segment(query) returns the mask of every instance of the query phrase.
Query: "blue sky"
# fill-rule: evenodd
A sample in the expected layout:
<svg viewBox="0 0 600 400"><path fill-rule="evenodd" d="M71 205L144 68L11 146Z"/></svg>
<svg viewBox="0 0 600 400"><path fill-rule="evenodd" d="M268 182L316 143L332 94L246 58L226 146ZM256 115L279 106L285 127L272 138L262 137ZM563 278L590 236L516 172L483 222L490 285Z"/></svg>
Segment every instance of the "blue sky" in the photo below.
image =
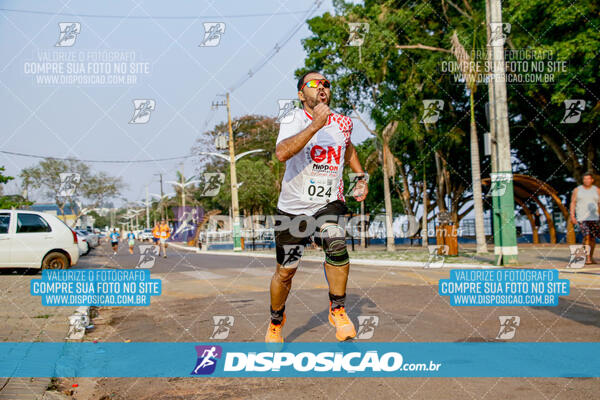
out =
<svg viewBox="0 0 600 400"><path fill-rule="evenodd" d="M314 2L307 0L285 1L152 1L148 2L118 1L89 2L63 1L0 1L0 50L4 61L0 67L0 106L4 115L0 150L50 156L97 160L136 160L174 157L188 154L196 139L226 117L225 108L212 112L209 105L241 78L298 24ZM95 50L124 52L134 56L136 62L148 63L151 73L137 75L135 85L49 85L36 82L41 73L30 73L33 63L39 63L41 54L69 53L84 56ZM305 55L300 40L310 34L305 22L296 34L259 72L231 94L232 116L248 114L278 115L278 99L295 97L294 70L302 65ZM94 169L121 176L128 185L123 195L129 200L144 199L146 185L153 194L160 192L157 173L163 173L165 180L173 180L180 161L141 164L91 164ZM217 47L201 47L205 22L225 22L225 33ZM129 124L134 112L133 99L154 99L156 106L146 124ZM60 22L79 22L81 29L72 47L56 47ZM16 177L21 169L36 164L38 160L0 153L0 165L4 165L8 174ZM354 143L358 143L369 135L355 119ZM186 177L197 170L193 159L185 161ZM325 1L316 12L333 11L330 1ZM6 193L16 192L18 183L7 184ZM158 19L167 16L202 16L198 18ZM39 11L41 13L15 12L7 9ZM279 14L247 17L238 17L249 14ZM34 193L34 199L42 200L41 193ZM111 16L99 19L90 15Z"/></svg>

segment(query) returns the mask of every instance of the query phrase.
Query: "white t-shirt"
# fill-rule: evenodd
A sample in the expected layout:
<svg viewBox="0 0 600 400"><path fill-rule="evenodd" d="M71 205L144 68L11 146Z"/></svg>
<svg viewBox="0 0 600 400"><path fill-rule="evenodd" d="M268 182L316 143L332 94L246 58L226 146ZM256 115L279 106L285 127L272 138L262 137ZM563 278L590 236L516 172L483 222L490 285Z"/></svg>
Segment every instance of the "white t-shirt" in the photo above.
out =
<svg viewBox="0 0 600 400"><path fill-rule="evenodd" d="M301 214L312 215L329 202L337 200L345 201L343 193L343 177L344 157L346 149L349 144L353 126L352 120L348 117L334 113L329 116L327 124L320 129L311 139L302 150L286 161L286 168L278 203L278 208L285 212L296 215ZM293 118L285 117L286 124L282 121L276 144L301 132L312 122L312 118L304 109L294 109Z"/></svg>

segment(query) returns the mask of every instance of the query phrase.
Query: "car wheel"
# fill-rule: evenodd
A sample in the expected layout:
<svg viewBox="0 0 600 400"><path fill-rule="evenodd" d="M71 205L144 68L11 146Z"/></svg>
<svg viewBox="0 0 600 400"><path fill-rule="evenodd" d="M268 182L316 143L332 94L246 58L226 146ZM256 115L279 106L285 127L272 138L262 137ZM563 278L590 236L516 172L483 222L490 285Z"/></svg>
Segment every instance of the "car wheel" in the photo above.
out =
<svg viewBox="0 0 600 400"><path fill-rule="evenodd" d="M46 255L43 260L42 265L42 269L65 269L69 267L69 262L67 256L61 253L57 252L53 252Z"/></svg>

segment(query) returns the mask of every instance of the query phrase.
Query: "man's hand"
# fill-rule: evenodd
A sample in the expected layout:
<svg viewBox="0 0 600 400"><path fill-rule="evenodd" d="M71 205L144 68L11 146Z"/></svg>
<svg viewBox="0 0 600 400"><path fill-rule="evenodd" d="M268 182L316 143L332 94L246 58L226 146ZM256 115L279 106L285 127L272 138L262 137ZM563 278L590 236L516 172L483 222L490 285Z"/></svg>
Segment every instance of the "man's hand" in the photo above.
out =
<svg viewBox="0 0 600 400"><path fill-rule="evenodd" d="M332 113L328 105L324 103L319 103L314 107L313 112L313 120L312 125L314 125L317 130L320 129L327 123L329 115Z"/></svg>
<svg viewBox="0 0 600 400"><path fill-rule="evenodd" d="M368 193L368 185L366 181L367 180L359 180L355 185L353 192L353 196L357 202L362 202L366 197Z"/></svg>

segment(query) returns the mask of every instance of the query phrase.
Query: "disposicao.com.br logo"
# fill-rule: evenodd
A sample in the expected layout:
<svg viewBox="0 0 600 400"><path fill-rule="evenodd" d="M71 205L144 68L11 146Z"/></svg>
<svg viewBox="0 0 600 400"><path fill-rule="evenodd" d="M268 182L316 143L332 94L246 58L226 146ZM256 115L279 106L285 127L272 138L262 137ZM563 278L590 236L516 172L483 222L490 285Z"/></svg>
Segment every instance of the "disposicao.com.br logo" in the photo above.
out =
<svg viewBox="0 0 600 400"><path fill-rule="evenodd" d="M280 372L292 375L305 375L331 373L365 374L399 372L438 372L442 364L431 361L420 363L405 363L402 354L395 352L382 352L375 350L343 352L330 351L314 352L309 351L293 352L253 352L227 351L223 348L223 374L240 373L265 373Z"/></svg>

